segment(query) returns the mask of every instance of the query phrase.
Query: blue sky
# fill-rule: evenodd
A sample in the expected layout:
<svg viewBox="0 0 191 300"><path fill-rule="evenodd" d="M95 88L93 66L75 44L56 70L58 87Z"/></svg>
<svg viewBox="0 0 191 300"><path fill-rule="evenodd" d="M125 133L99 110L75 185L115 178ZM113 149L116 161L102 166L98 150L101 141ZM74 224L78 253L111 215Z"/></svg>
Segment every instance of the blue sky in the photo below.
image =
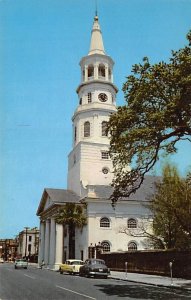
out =
<svg viewBox="0 0 191 300"><path fill-rule="evenodd" d="M78 103L76 89L80 81L80 73L79 62L82 57L88 54L91 32L95 10L95 0L0 0L0 63L2 71L0 73L0 180L0 238L13 238L26 226L32 227L40 225L36 213L44 188L66 188L67 182L67 158L72 146L72 126L71 117ZM130 74L132 65L140 62L144 56L148 56L151 62L167 61L171 54L171 50L177 50L187 44L186 35L191 27L191 0L98 0L98 13L106 52L115 60L114 80L119 89L117 100L119 106L124 103L123 94L121 90L126 77ZM191 147L187 142L180 145L178 154L169 160L176 163L181 173L185 174L191 164L190 157ZM154 172L159 172L163 159Z"/></svg>

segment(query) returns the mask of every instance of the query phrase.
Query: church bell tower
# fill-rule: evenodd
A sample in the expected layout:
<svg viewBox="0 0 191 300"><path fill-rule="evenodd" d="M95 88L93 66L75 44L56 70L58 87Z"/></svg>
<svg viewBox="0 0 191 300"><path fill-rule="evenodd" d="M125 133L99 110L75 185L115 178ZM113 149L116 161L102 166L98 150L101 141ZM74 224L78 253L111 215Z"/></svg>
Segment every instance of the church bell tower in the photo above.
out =
<svg viewBox="0 0 191 300"><path fill-rule="evenodd" d="M81 72L81 82L77 88L78 100L78 105L72 118L73 126L73 148L68 157L68 188L81 196L81 187L86 188L87 185L109 185L111 182L113 177L112 172L112 163L108 153L109 149L109 138L106 133L106 128L110 115L116 111L116 95L118 91L117 87L113 83L113 67L114 63L110 56L105 53L102 35L97 14L94 19L91 35L90 49L88 55L82 58L80 62Z"/></svg>

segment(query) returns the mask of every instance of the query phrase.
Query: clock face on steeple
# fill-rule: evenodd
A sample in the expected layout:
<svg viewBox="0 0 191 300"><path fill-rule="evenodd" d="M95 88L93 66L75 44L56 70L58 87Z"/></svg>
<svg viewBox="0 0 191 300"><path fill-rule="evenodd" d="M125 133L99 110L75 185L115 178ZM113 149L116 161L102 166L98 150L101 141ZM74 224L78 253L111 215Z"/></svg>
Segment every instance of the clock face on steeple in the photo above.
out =
<svg viewBox="0 0 191 300"><path fill-rule="evenodd" d="M101 93L98 95L98 99L102 102L106 102L108 99L107 95L105 93Z"/></svg>

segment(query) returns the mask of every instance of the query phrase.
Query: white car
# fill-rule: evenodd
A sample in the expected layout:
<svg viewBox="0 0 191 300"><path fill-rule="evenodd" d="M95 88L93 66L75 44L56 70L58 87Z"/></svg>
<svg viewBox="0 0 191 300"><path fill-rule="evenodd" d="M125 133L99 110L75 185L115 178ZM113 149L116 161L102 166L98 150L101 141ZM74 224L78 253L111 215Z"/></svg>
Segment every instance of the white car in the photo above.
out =
<svg viewBox="0 0 191 300"><path fill-rule="evenodd" d="M28 263L26 259L16 259L15 262L15 269L20 268L22 268L27 269L28 265Z"/></svg>
<svg viewBox="0 0 191 300"><path fill-rule="evenodd" d="M4 263L4 259L2 258L0 258L0 263Z"/></svg>

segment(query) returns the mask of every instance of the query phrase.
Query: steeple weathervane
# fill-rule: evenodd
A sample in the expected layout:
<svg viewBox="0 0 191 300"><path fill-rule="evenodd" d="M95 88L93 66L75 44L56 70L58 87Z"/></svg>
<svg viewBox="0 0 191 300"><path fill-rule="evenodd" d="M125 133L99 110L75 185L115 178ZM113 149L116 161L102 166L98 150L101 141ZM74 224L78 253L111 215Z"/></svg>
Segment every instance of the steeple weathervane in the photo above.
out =
<svg viewBox="0 0 191 300"><path fill-rule="evenodd" d="M95 0L95 9L96 7L95 12L95 16L98 16L97 5L97 0Z"/></svg>
<svg viewBox="0 0 191 300"><path fill-rule="evenodd" d="M96 9L96 16L94 18L93 29L92 27L91 38L90 49L88 55L97 54L101 54L105 55L105 52L103 43L102 34L98 20L97 11L97 6Z"/></svg>

